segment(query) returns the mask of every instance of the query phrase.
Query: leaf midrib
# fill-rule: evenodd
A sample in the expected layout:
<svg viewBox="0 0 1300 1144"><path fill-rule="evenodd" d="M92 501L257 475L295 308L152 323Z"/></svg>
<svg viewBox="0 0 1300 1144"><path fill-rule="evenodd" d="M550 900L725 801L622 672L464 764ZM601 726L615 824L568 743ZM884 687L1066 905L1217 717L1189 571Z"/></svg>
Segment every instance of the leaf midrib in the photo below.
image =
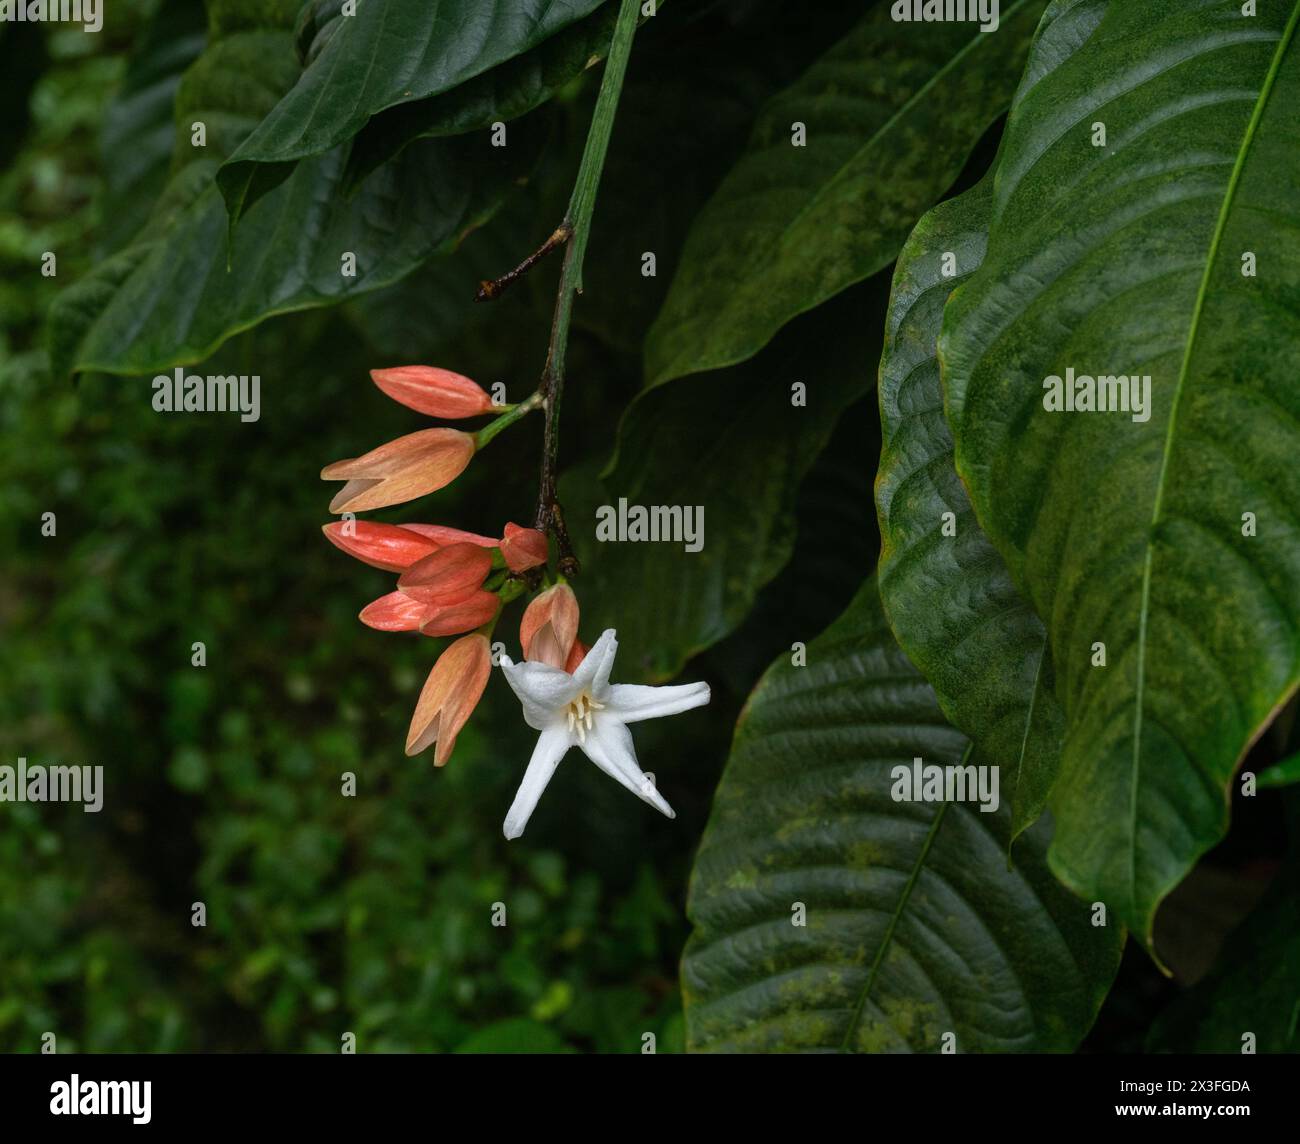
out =
<svg viewBox="0 0 1300 1144"><path fill-rule="evenodd" d="M1130 904L1137 905L1137 811L1145 692L1146 640L1149 616L1155 533L1161 519L1165 486L1176 427L1178 411L1200 329L1200 321L1205 308L1210 278L1214 270L1249 151L1254 141L1282 64L1300 22L1300 0L1297 0L1274 54L1243 138L1226 188L1197 293L1169 416L1156 486L1151 523L1146 538L1138 627L1138 654L1130 792L1129 837L1129 886ZM1150 927L1149 923L1145 936L1150 946Z"/></svg>
<svg viewBox="0 0 1300 1144"><path fill-rule="evenodd" d="M879 944L866 981L861 989L840 1047L840 1052L848 1052L855 1036L867 1001L874 987L886 953L892 943L895 931L909 900L950 804L944 801L940 806L931 824L924 842L889 920L886 930ZM965 766L974 745L969 742L958 765Z"/></svg>

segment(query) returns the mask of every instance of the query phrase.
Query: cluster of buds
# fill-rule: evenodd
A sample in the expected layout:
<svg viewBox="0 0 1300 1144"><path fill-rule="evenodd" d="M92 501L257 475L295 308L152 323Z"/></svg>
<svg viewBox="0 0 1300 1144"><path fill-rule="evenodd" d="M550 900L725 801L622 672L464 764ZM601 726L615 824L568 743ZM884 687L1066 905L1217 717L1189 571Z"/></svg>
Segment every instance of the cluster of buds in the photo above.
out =
<svg viewBox="0 0 1300 1144"><path fill-rule="evenodd" d="M388 632L415 632L432 637L458 637L442 652L422 689L407 737L406 752L411 756L435 746L435 766L447 763L459 733L483 695L491 666L490 635L505 601L522 591L519 575L547 565L549 544L543 532L507 522L499 539L436 524L394 525L355 519L354 512L400 504L449 485L465 469L478 447L474 434L442 426L408 434L355 459L336 462L322 470L322 479L346 481L329 506L345 518L323 526L324 535L337 547L365 563L399 575L394 589L365 606L358 617L369 627ZM475 381L450 371L421 365L371 371L372 379L386 395L422 413L446 420L504 412ZM578 604L568 584L559 583L538 594L524 613L520 636L526 658L573 671L587 649L577 640Z"/></svg>

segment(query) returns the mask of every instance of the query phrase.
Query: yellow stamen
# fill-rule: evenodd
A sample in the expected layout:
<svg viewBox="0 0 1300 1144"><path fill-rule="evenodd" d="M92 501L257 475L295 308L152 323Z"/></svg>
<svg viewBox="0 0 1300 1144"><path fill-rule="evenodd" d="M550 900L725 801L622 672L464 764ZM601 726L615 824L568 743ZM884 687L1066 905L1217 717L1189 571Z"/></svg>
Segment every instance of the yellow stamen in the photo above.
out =
<svg viewBox="0 0 1300 1144"><path fill-rule="evenodd" d="M594 725L594 711L602 709L605 705L595 700L588 692L584 691L569 704L567 715L567 726L571 732L576 730L580 743L584 744L587 731L592 730Z"/></svg>

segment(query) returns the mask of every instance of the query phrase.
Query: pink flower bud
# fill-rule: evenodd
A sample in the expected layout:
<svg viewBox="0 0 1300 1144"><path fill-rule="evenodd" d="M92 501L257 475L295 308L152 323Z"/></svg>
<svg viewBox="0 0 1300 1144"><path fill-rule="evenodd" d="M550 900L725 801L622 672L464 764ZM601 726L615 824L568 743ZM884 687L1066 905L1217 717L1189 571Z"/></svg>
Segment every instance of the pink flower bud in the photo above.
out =
<svg viewBox="0 0 1300 1144"><path fill-rule="evenodd" d="M422 620L429 610L429 605L413 598L400 591L396 591L379 598L366 606L359 615L360 620L368 626L380 631L417 631Z"/></svg>
<svg viewBox="0 0 1300 1144"><path fill-rule="evenodd" d="M404 523L400 527L419 534L433 541L439 548L459 543L472 543L488 548L499 547L500 540L440 525L413 523Z"/></svg>
<svg viewBox="0 0 1300 1144"><path fill-rule="evenodd" d="M321 477L326 480L343 480L347 482L331 501L330 512L365 511L402 503L449 485L467 466L475 451L475 442L471 435L449 428L436 428L409 434L387 443L358 458L335 462L322 470Z"/></svg>
<svg viewBox="0 0 1300 1144"><path fill-rule="evenodd" d="M488 549L469 543L460 543L439 549L415 563L403 572L398 581L398 588L406 594L428 605L459 603L481 587L491 568L492 558Z"/></svg>
<svg viewBox="0 0 1300 1144"><path fill-rule="evenodd" d="M328 540L341 550L369 565L389 571L401 572L440 547L435 541L412 530L402 527L374 522L354 520L333 522L321 527Z"/></svg>
<svg viewBox="0 0 1300 1144"><path fill-rule="evenodd" d="M386 395L404 405L430 416L449 419L465 418L496 411L490 397L477 383L459 374L440 368L425 366L403 366L369 371L371 378Z"/></svg>
<svg viewBox="0 0 1300 1144"><path fill-rule="evenodd" d="M464 599L453 603L426 605L426 611L420 623L419 629L422 634L433 637L459 634L480 627L493 619L496 614L500 599L494 592L476 591Z"/></svg>
<svg viewBox="0 0 1300 1144"><path fill-rule="evenodd" d="M522 527L511 523L506 523L500 547L501 553L507 565L512 572L520 572L545 564L548 556L548 543L545 534L535 529Z"/></svg>
<svg viewBox="0 0 1300 1144"><path fill-rule="evenodd" d="M435 765L441 767L449 760L456 738L481 698L491 671L491 655L487 637L476 633L457 640L446 648L430 672L419 697L408 732L405 752L412 757L436 743Z"/></svg>

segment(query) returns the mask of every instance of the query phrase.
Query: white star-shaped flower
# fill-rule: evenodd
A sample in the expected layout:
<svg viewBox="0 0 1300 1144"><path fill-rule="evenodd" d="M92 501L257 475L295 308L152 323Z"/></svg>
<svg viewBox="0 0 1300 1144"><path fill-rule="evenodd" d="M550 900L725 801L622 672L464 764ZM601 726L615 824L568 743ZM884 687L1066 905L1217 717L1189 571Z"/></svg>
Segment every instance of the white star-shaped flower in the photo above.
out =
<svg viewBox="0 0 1300 1144"><path fill-rule="evenodd" d="M578 746L595 765L671 819L676 815L638 764L627 724L677 713L709 703L710 689L705 682L676 686L610 685L609 675L617 650L616 632L610 628L604 632L572 674L540 662L515 663L503 656L501 662L507 680L521 702L525 721L540 734L522 782L503 825L506 839L519 837L560 762L571 747Z"/></svg>

